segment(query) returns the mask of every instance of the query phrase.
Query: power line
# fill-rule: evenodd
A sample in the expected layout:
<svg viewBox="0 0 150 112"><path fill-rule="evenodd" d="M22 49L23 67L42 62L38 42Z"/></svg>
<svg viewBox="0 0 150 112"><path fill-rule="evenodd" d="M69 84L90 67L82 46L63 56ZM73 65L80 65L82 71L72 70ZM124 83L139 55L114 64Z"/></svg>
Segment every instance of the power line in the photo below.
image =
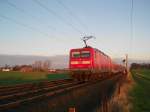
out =
<svg viewBox="0 0 150 112"><path fill-rule="evenodd" d="M44 25L46 25L42 23L40 19L37 17L29 13L22 8L19 7L13 3L12 3L8 0L4 1L10 6L14 8L18 11L27 15L33 19L37 21L37 22L42 24ZM57 31L55 27L50 25L47 25L46 23L47 27L47 28L53 30L53 31ZM60 34L66 35L67 32L58 31L60 32L58 33L62 33Z"/></svg>
<svg viewBox="0 0 150 112"><path fill-rule="evenodd" d="M77 15L70 10L70 8L69 8L60 0L56 0L57 2L58 3L67 11L70 16L76 20L76 22L78 22L84 29L88 31L88 29L87 25L85 25Z"/></svg>
<svg viewBox="0 0 150 112"><path fill-rule="evenodd" d="M37 17L32 15L27 12L22 8L20 8L16 5L7 0L5 2L10 6L14 8L19 11L19 12L24 13L28 15L29 15L29 17L33 18L33 19L38 21L38 23L41 23L40 21L42 21ZM56 28L52 26L48 25L47 24L48 27L46 28L50 28L52 30L56 30ZM44 23L42 23L42 24L43 24Z"/></svg>
<svg viewBox="0 0 150 112"><path fill-rule="evenodd" d="M52 14L58 19L64 23L69 26L74 30L80 34L83 35L84 33L73 25L73 24L69 22L62 18L62 16L61 16L51 9L47 7L45 6L47 5L45 5L38 0L32 0L41 7L43 8L51 14Z"/></svg>
<svg viewBox="0 0 150 112"><path fill-rule="evenodd" d="M131 0L131 4L130 15L130 44L131 54L132 56L133 48L133 10L134 6L133 8L134 3L133 5L133 0Z"/></svg>
<svg viewBox="0 0 150 112"><path fill-rule="evenodd" d="M0 15L0 17L9 21L14 22L14 23L24 27L31 30L42 34L43 35L50 37L47 33L43 32L42 31L38 29L23 23L19 22L16 20L12 18L2 15Z"/></svg>

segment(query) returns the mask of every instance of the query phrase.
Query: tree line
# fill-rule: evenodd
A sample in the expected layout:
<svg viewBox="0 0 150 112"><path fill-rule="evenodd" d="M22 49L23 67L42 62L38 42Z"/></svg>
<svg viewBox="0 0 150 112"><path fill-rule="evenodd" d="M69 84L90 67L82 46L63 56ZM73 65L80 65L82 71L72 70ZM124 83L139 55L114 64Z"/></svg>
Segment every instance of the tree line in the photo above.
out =
<svg viewBox="0 0 150 112"><path fill-rule="evenodd" d="M6 69L8 69L12 71L25 71L23 72L28 71L49 71L47 70L51 68L51 61L50 60L46 60L44 61L36 61L32 64L28 65L17 65L11 66L6 64L5 66L1 67L0 66L0 71Z"/></svg>
<svg viewBox="0 0 150 112"><path fill-rule="evenodd" d="M130 69L140 69L138 68L150 69L150 63L140 63L142 64L136 63L132 63Z"/></svg>

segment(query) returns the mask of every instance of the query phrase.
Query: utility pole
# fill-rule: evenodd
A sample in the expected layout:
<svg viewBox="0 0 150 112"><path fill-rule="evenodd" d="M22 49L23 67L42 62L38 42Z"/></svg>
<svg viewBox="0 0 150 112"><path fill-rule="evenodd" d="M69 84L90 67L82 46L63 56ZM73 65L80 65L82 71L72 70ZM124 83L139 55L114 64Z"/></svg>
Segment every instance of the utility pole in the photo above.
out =
<svg viewBox="0 0 150 112"><path fill-rule="evenodd" d="M125 58L126 62L125 60L125 65L127 72L129 71L128 66L128 54L126 54L126 60Z"/></svg>
<svg viewBox="0 0 150 112"><path fill-rule="evenodd" d="M124 66L126 69L126 71L127 75L129 71L128 64L128 53L127 55L126 53L125 58L122 62L123 62Z"/></svg>

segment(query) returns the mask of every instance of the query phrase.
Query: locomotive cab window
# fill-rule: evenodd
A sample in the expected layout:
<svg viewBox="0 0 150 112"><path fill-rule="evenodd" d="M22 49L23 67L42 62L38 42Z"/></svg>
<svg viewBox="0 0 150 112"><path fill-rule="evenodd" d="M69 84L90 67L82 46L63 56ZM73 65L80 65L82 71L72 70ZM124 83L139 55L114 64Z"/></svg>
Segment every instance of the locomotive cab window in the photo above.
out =
<svg viewBox="0 0 150 112"><path fill-rule="evenodd" d="M79 58L80 56L80 52L79 52L75 51L77 52L72 52L72 57L75 58Z"/></svg>
<svg viewBox="0 0 150 112"><path fill-rule="evenodd" d="M84 58L89 58L91 54L90 55L90 51L81 51L81 57Z"/></svg>

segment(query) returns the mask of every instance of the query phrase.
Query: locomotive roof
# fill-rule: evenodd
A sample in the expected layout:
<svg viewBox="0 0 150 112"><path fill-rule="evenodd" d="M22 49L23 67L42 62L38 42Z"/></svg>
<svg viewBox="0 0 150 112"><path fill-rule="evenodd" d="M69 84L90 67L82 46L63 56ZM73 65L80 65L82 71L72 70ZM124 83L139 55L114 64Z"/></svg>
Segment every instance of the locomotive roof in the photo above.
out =
<svg viewBox="0 0 150 112"><path fill-rule="evenodd" d="M97 51L110 58L110 57L100 50L96 48L93 48Z"/></svg>
<svg viewBox="0 0 150 112"><path fill-rule="evenodd" d="M90 48L91 48L103 54L103 55L108 57L109 59L110 57L100 50L96 48L90 47L92 46L86 46L88 47L78 48L77 49Z"/></svg>

